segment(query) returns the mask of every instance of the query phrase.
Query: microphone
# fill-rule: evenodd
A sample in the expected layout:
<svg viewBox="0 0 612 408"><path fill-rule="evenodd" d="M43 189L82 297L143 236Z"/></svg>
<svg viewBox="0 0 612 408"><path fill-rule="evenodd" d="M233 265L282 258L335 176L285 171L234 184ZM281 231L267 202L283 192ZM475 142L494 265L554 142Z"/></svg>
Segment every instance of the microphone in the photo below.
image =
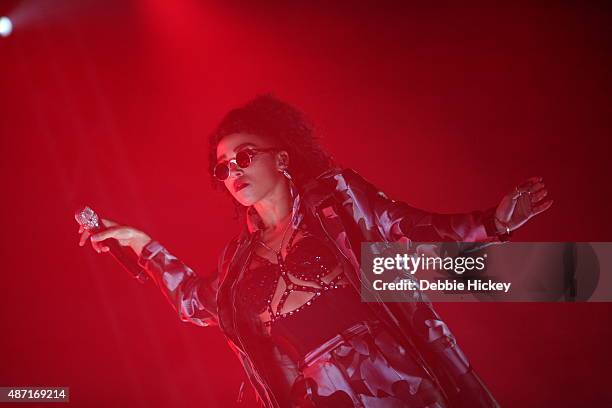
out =
<svg viewBox="0 0 612 408"><path fill-rule="evenodd" d="M140 282L144 284L149 278L147 274L138 264L138 260L136 255L130 248L120 246L118 242L112 237L100 242L109 248L109 252L114 258L118 262L134 277ZM75 212L75 221L91 234L97 233L107 229L100 220L100 218L90 207L86 206Z"/></svg>

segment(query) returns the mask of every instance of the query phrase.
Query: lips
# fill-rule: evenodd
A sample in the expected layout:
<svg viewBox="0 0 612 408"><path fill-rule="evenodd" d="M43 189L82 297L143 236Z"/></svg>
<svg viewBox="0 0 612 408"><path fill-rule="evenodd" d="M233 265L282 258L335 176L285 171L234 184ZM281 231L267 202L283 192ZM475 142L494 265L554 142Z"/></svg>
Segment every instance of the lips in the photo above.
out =
<svg viewBox="0 0 612 408"><path fill-rule="evenodd" d="M234 191L237 192L249 185L249 183L248 183L243 180L238 179L233 183Z"/></svg>

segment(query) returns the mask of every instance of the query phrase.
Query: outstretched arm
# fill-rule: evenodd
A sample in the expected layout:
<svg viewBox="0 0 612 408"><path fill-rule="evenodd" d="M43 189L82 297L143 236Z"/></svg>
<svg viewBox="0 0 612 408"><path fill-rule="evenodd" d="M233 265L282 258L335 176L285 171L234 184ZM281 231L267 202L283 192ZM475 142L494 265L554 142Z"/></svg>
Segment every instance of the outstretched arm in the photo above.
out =
<svg viewBox="0 0 612 408"><path fill-rule="evenodd" d="M153 241L144 247L139 259L139 263L148 273L177 312L181 320L201 326L218 325L218 319L216 305L216 296L219 281L217 272L207 277L200 276L174 256L157 241Z"/></svg>
<svg viewBox="0 0 612 408"><path fill-rule="evenodd" d="M540 178L532 178L503 198L499 206L483 211L475 211L463 214L435 214L412 207L403 202L392 200L352 170L345 170L334 176L336 193L340 194L340 201L362 232L365 240L382 236L389 241L408 239L413 241L432 242L450 241L461 242L500 242L500 236L524 224L528 219L549 208L552 202L541 202L547 193ZM453 407L495 407L499 406L477 374L457 344L455 337L428 300L423 297L423 301L387 304L394 314L402 328L407 331L417 347L427 358L436 377L442 383ZM531 201L520 204L516 202L520 196Z"/></svg>
<svg viewBox="0 0 612 408"><path fill-rule="evenodd" d="M335 176L337 192L346 196L345 202L351 204L349 210L357 222L368 228L377 228L382 236L389 241L396 241L405 238L418 242L499 242L508 238L509 233L523 225L534 216L550 208L552 200L543 201L548 193L541 177L532 177L503 197L499 205L485 210L454 214L441 214L425 211L411 206L404 202L393 200L354 171L350 169L346 169Z"/></svg>
<svg viewBox="0 0 612 408"><path fill-rule="evenodd" d="M468 242L499 241L494 223L495 208L491 208L485 211L476 211L459 214L438 214L422 210L411 206L404 202L391 199L385 194L354 171L350 169L346 169L334 176L336 183L336 189L343 199L343 204L366 235L372 230L377 230L378 234L388 241L397 241L404 237L413 241L432 242L454 241L459 242Z"/></svg>
<svg viewBox="0 0 612 408"><path fill-rule="evenodd" d="M217 325L216 295L219 281L218 274L219 266L211 276L200 276L174 256L158 242L153 240L145 233L133 227L119 225L112 221L103 219L103 223L108 229L91 236L92 247L99 253L108 252L109 248L102 242L107 239L114 239L122 246L130 247L138 257L138 263L148 274L160 289L177 313L182 321L189 322L200 326ZM82 228L78 230L81 235L79 243L82 247L91 234ZM230 245L232 241L226 246L225 251ZM220 259L225 255L222 253Z"/></svg>

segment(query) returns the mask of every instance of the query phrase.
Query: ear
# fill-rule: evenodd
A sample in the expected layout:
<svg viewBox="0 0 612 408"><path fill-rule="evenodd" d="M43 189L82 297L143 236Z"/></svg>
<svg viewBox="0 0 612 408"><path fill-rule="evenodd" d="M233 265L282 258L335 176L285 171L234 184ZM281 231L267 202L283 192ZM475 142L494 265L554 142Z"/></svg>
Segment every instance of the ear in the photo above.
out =
<svg viewBox="0 0 612 408"><path fill-rule="evenodd" d="M287 151L281 150L283 151L279 151L276 155L276 164L278 169L286 169L288 168L290 163L289 159L289 155Z"/></svg>

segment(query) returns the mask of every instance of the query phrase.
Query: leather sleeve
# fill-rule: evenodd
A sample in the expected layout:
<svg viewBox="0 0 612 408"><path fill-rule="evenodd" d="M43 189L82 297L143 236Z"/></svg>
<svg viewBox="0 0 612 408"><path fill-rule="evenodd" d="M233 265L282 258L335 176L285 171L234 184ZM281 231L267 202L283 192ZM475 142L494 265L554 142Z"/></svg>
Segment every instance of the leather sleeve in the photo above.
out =
<svg viewBox="0 0 612 408"><path fill-rule="evenodd" d="M434 213L415 208L401 201L392 200L384 193L363 178L352 169L344 169L339 177L336 177L337 189L344 190L345 194L349 195L353 204L353 216L357 222L364 222L368 228L376 227L388 241L396 241L404 237L416 242L483 242L496 243L500 242L494 228L494 216L495 208L490 208L484 211L474 211L465 213L449 214ZM401 234L397 234L398 229L393 227L398 223Z"/></svg>
<svg viewBox="0 0 612 408"><path fill-rule="evenodd" d="M153 241L144 247L138 262L147 272L177 312L182 322L189 322L201 326L218 325L216 302L216 297L219 281L217 272L206 278L200 276L174 256L157 241Z"/></svg>

